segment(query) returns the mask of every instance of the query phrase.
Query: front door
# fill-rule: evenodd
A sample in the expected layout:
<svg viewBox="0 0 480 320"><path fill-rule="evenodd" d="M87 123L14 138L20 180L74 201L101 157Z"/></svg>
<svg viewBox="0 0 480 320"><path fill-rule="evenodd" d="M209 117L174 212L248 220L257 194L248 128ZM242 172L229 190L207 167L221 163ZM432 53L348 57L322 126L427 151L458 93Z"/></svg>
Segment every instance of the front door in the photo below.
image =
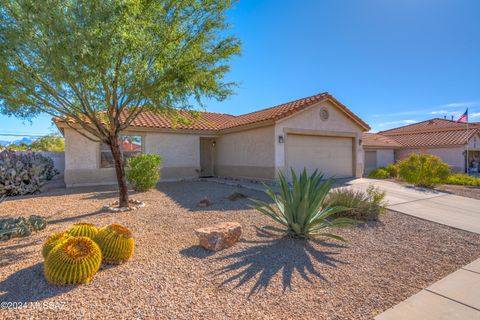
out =
<svg viewBox="0 0 480 320"><path fill-rule="evenodd" d="M213 160L214 158L213 153L213 149L214 139L210 138L200 138L200 169L201 167L200 177L210 177L214 175L213 164Z"/></svg>

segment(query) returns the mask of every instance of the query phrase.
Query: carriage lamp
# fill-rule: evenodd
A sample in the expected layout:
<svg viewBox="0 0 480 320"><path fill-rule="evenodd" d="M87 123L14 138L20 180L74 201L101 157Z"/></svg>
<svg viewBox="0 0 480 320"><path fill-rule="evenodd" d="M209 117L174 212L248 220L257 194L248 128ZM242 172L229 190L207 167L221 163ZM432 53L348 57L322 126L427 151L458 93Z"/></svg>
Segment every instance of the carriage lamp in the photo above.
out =
<svg viewBox="0 0 480 320"><path fill-rule="evenodd" d="M278 141L280 144L284 143L284 137L281 135L278 136Z"/></svg>

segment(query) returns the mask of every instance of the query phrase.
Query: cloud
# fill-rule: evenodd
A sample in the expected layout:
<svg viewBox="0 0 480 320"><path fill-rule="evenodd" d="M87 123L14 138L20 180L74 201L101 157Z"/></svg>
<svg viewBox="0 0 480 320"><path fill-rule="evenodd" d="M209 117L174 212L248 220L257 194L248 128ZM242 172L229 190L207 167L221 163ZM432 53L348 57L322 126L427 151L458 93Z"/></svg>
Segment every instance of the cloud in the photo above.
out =
<svg viewBox="0 0 480 320"><path fill-rule="evenodd" d="M396 121L384 122L377 125L380 127L382 127L396 125L404 125L413 124L419 122L416 120L407 119L405 120L400 120Z"/></svg>
<svg viewBox="0 0 480 320"><path fill-rule="evenodd" d="M475 118L480 118L480 112L476 112L478 113L473 113L469 115L470 117Z"/></svg>
<svg viewBox="0 0 480 320"><path fill-rule="evenodd" d="M439 110L437 111L432 111L428 113L432 115L437 115L450 114L451 112L444 110Z"/></svg>
<svg viewBox="0 0 480 320"><path fill-rule="evenodd" d="M453 108L466 107L464 108L478 106L480 105L480 102L478 101L471 101L467 102L457 102L441 105L440 107Z"/></svg>

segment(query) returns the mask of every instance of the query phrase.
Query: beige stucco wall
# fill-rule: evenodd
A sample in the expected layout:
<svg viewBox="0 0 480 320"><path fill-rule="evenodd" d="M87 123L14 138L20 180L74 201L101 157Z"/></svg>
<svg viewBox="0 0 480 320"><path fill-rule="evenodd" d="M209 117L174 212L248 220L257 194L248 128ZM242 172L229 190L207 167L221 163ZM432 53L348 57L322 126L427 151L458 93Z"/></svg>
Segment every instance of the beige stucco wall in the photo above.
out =
<svg viewBox="0 0 480 320"><path fill-rule="evenodd" d="M287 132L292 129L299 129L317 131L320 135L323 130L323 132L331 132L348 133L354 135L354 143L356 162L354 168L355 176L360 177L363 175L364 159L363 149L360 147L358 142L362 135L362 129L351 119L330 102L325 101L294 114L277 122L275 126L275 164L276 170L284 170L285 162L285 143L279 143L277 138L281 135L286 140L288 136ZM320 117L320 110L323 107L329 111L329 118L324 122Z"/></svg>
<svg viewBox="0 0 480 320"><path fill-rule="evenodd" d="M395 151L395 161L401 160L407 157L412 153L425 153L434 155L440 157L443 161L451 166L453 172L464 172L465 164L465 158L463 154L465 148L463 147L438 148L418 149L401 149Z"/></svg>
<svg viewBox="0 0 480 320"><path fill-rule="evenodd" d="M162 158L161 179L166 180L199 177L196 171L199 167L199 135L189 134L165 133L135 132L134 134L140 134L144 136L144 152L159 154ZM65 182L68 187L91 185L103 185L116 184L115 170L112 168L100 168L100 148L99 143L93 142L75 131L71 129L64 129L65 141Z"/></svg>
<svg viewBox="0 0 480 320"><path fill-rule="evenodd" d="M158 154L162 157L161 179L166 180L173 179L198 177L197 171L200 166L200 157L199 153L200 149L200 140L199 135L177 133L152 133L148 132L144 137L145 152Z"/></svg>
<svg viewBox="0 0 480 320"><path fill-rule="evenodd" d="M215 175L220 176L245 177L251 178L252 177L266 179L273 179L275 174L274 145L274 125L264 127L256 128L244 131L235 132L222 135L216 139L214 167Z"/></svg>

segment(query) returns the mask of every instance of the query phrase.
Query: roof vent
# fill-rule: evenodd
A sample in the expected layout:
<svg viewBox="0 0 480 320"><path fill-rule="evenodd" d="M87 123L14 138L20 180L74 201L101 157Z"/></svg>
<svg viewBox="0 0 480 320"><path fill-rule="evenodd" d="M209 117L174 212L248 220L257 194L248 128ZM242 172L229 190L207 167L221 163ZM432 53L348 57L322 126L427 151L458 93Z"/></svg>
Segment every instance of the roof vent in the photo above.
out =
<svg viewBox="0 0 480 320"><path fill-rule="evenodd" d="M434 123L434 121L433 120L429 120L428 123L429 125L433 125Z"/></svg>

